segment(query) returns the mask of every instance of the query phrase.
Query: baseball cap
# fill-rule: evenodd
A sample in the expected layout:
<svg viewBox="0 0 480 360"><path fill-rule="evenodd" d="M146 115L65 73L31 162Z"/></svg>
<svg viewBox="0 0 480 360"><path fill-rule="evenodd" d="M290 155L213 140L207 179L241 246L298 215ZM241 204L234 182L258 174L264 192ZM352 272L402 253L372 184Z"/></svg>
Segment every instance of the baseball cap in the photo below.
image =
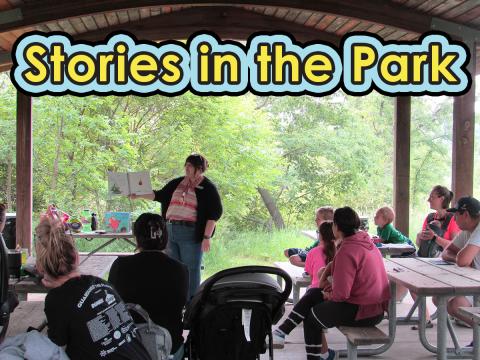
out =
<svg viewBox="0 0 480 360"><path fill-rule="evenodd" d="M447 209L447 212L451 212L454 213L459 211L463 212L464 211L468 211L471 216L473 216L480 215L480 201L470 196L466 196L468 197L461 197L457 202L456 206L452 208Z"/></svg>

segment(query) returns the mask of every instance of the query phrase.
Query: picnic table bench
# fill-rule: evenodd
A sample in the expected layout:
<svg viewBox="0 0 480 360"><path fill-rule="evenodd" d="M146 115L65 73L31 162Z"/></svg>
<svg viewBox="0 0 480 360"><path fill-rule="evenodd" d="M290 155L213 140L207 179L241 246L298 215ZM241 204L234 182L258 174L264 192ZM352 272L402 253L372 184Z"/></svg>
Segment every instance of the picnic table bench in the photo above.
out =
<svg viewBox="0 0 480 360"><path fill-rule="evenodd" d="M274 266L283 270L291 277L292 281L292 296L293 300L292 301L294 305L297 303L300 297L300 289L303 287L308 287L311 282L311 277L308 275L304 275L304 269L300 267L295 266L288 262L274 262ZM282 278L279 276L277 276L277 280L282 287Z"/></svg>
<svg viewBox="0 0 480 360"><path fill-rule="evenodd" d="M7 329L6 336L14 336L26 332L29 327L33 327L41 331L45 329L46 325L46 317L44 311L44 301L21 301L17 307L15 308L14 312L10 314L9 324Z"/></svg>
<svg viewBox="0 0 480 360"><path fill-rule="evenodd" d="M388 344L390 340L389 336L385 334L382 330L375 326L365 327L356 327L340 326L338 328L341 333L346 336L347 340L347 358L350 360L357 360L357 346L363 345L367 345Z"/></svg>

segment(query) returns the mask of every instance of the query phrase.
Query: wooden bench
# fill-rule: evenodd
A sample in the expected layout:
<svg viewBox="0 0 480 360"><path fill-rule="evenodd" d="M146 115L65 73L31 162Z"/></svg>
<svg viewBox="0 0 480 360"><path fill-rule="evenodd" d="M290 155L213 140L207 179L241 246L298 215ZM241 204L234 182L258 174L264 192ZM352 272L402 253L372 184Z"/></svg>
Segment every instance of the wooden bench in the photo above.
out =
<svg viewBox="0 0 480 360"><path fill-rule="evenodd" d="M480 307L459 307L459 313L471 319L472 319L475 325L473 328L473 359L480 359Z"/></svg>
<svg viewBox="0 0 480 360"><path fill-rule="evenodd" d="M349 360L357 360L357 347L361 345L369 345L386 344L390 342L389 337L381 330L375 326L367 327L356 327L340 326L338 328L341 333L346 336L347 340L347 352Z"/></svg>
<svg viewBox="0 0 480 360"><path fill-rule="evenodd" d="M9 324L7 330L6 336L12 336L20 334L26 332L29 327L34 327L41 331L45 329L46 325L46 319L44 311L44 301L21 301L12 314L10 314Z"/></svg>
<svg viewBox="0 0 480 360"><path fill-rule="evenodd" d="M294 306L298 301L300 296L300 289L303 287L308 287L311 283L311 277L307 275L305 276L303 275L304 269L300 267L295 266L288 262L274 262L274 266L283 270L291 277L292 281L292 286L293 290L292 291L293 302ZM277 280L282 287L282 278L279 276L277 276Z"/></svg>

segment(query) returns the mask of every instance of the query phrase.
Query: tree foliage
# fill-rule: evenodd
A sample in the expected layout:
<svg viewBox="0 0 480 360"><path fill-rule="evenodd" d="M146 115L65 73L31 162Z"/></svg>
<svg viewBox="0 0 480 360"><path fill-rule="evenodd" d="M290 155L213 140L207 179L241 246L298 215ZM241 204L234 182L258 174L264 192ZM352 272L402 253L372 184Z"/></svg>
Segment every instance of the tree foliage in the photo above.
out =
<svg viewBox="0 0 480 360"><path fill-rule="evenodd" d="M75 97L71 96L35 98L33 107L34 157L34 212L43 211L48 203L55 202L61 208L73 214L87 207L101 214L107 210L125 210L138 212L150 209L158 211L157 203L138 201L132 206L126 198L107 199L106 172L150 169L154 188L160 187L170 179L183 174L184 159L192 152L201 152L209 159L210 168L207 174L218 185L225 205L226 223L244 228L271 227L271 217L257 189L269 194L271 212L277 207L286 225L311 223L313 210L320 205L351 206L370 216L377 207L392 203L393 165L393 99L375 93L355 98L339 92L329 96L318 98L306 96L259 97L249 94L239 97L200 97L189 93L176 97ZM438 183L450 186L452 114L452 101L448 98L412 98L411 179L411 198L413 207L426 211L425 198L432 186ZM5 74L0 79L0 162L0 200L8 201L13 211L15 207L15 163L16 93Z"/></svg>

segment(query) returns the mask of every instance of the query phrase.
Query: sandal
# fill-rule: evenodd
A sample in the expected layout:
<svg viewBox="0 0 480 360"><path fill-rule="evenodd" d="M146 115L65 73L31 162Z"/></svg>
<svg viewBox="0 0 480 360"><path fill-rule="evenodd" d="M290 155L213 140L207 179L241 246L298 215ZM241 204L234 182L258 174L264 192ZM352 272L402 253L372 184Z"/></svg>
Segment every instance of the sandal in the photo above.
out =
<svg viewBox="0 0 480 360"><path fill-rule="evenodd" d="M433 324L431 320L428 320L425 327L428 329L429 328L433 328ZM418 330L419 328L419 326L418 325L414 325L410 328L413 330Z"/></svg>

